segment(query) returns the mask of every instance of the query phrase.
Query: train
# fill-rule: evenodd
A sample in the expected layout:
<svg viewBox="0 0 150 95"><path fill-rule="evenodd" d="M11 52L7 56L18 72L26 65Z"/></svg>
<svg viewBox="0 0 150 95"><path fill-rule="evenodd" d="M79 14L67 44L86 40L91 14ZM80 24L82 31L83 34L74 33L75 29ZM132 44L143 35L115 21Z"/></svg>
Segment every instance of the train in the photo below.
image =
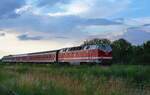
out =
<svg viewBox="0 0 150 95"><path fill-rule="evenodd" d="M111 64L112 58L112 47L111 49L110 45L100 44L102 45L93 45L79 46L73 47L63 48L56 50L40 52L30 53L23 54L11 55L5 56L1 59L3 63L7 63L11 64L16 63L26 63L28 64L39 63L58 64Z"/></svg>

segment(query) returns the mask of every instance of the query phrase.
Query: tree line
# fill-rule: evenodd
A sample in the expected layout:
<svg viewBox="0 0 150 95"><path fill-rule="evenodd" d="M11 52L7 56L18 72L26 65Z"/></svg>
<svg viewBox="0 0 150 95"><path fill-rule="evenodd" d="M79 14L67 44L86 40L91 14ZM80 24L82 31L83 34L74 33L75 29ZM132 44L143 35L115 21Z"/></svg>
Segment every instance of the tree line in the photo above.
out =
<svg viewBox="0 0 150 95"><path fill-rule="evenodd" d="M112 43L110 40L106 39L101 39L95 38L95 39L83 41L85 42L81 45L85 45L100 44L106 44L111 45L112 49L113 61L113 63L118 64L150 64L150 40L140 45L133 45L128 41L122 38L114 41Z"/></svg>

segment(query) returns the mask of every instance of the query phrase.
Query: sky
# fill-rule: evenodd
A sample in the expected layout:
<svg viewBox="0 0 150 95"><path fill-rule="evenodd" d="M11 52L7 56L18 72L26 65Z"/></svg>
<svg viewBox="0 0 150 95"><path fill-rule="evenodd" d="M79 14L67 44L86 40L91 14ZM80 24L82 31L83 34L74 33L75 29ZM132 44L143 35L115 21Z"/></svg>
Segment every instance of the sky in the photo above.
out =
<svg viewBox="0 0 150 95"><path fill-rule="evenodd" d="M146 41L150 40L150 11L149 13L150 7L150 0L1 0L0 3L0 57L11 54L17 54L42 51L53 50L62 48L66 47L75 46L82 44L84 40L89 40L95 38L106 38L112 41L122 38L126 39L134 45L140 45Z"/></svg>

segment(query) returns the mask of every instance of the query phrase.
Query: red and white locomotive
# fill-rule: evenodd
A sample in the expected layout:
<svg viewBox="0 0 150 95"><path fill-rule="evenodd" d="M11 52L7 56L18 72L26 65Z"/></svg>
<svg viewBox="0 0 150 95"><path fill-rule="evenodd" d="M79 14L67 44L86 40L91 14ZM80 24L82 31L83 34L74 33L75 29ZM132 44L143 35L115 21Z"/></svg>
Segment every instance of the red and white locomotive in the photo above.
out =
<svg viewBox="0 0 150 95"><path fill-rule="evenodd" d="M65 63L76 64L81 63L79 64L94 63L99 63L97 64L106 63L111 63L112 57L112 50L110 46L111 45L107 45L101 44L103 45L93 45L81 46L66 48L61 49L52 51L39 52L35 53L31 53L15 55L4 56L2 59L2 62L7 63L39 63L57 63L61 64Z"/></svg>

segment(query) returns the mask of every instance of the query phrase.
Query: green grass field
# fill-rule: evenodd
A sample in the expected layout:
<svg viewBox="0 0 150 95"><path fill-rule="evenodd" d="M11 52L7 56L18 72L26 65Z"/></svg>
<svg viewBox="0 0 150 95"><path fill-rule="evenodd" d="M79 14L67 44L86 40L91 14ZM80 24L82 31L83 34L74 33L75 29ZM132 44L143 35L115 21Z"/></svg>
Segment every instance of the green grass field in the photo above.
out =
<svg viewBox="0 0 150 95"><path fill-rule="evenodd" d="M0 65L0 95L150 95L150 66L125 65L100 66L72 66L50 65L45 65L38 64L34 65Z"/></svg>

